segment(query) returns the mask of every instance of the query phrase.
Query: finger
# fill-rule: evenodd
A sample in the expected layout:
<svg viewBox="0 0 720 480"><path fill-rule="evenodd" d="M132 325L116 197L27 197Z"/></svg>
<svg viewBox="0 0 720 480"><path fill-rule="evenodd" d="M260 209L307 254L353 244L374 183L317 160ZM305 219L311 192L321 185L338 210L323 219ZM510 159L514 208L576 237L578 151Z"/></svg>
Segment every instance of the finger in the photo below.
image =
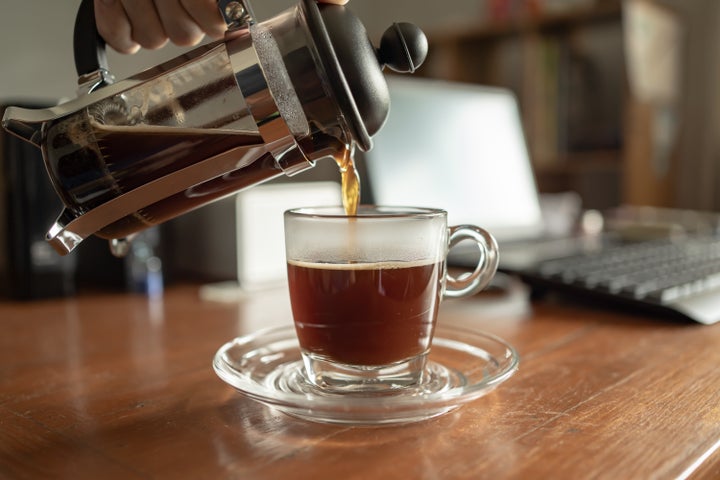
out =
<svg viewBox="0 0 720 480"><path fill-rule="evenodd" d="M212 38L221 38L227 28L227 26L217 6L217 0L181 0L181 4L189 15L202 30L206 34Z"/></svg>
<svg viewBox="0 0 720 480"><path fill-rule="evenodd" d="M164 30L172 42L180 46L187 46L194 45L200 42L204 35L202 30L182 5L179 0L155 0L157 9L162 19Z"/></svg>
<svg viewBox="0 0 720 480"><path fill-rule="evenodd" d="M130 22L121 3L117 0L94 0L95 15L97 28L100 35L110 47L121 53L135 53L140 49L140 45L132 40L132 30Z"/></svg>
<svg viewBox="0 0 720 480"><path fill-rule="evenodd" d="M343 5L347 3L348 3L349 0L317 0L321 3L327 3L339 5Z"/></svg>
<svg viewBox="0 0 720 480"><path fill-rule="evenodd" d="M157 10L152 0L121 0L132 29L132 39L143 47L149 49L156 49L161 47L167 43L167 35L164 29Z"/></svg>

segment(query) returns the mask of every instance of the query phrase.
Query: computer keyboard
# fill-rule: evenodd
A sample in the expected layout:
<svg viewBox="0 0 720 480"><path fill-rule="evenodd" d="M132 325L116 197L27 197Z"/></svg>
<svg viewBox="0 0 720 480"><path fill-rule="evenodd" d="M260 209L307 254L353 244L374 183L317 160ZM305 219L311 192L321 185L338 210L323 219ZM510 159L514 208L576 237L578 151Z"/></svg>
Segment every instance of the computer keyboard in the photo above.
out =
<svg viewBox="0 0 720 480"><path fill-rule="evenodd" d="M643 242L611 244L597 250L544 260L519 274L530 284L541 288L556 287L577 293L585 293L612 301L616 300L650 310L660 311L705 324L712 324L720 321L720 238L715 236L699 236L672 240L668 238Z"/></svg>

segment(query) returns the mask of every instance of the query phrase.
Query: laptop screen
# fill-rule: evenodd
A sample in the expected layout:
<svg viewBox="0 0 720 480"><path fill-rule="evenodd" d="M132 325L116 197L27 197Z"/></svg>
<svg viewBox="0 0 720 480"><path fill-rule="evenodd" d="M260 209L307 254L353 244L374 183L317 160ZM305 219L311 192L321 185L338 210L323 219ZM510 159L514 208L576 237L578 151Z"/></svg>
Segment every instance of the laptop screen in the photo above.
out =
<svg viewBox="0 0 720 480"><path fill-rule="evenodd" d="M542 231L542 215L516 99L510 90L420 78L388 77L392 104L387 123L373 139L374 148L364 154L364 163L373 201L379 204L437 207L447 210L450 224L474 223L490 231L500 242L539 235Z"/></svg>

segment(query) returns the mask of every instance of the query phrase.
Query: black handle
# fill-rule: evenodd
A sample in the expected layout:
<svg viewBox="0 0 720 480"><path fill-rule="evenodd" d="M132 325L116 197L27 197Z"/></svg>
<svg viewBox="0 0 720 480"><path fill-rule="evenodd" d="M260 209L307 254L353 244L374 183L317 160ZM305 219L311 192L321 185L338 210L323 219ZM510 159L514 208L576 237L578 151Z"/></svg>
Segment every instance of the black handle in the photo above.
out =
<svg viewBox="0 0 720 480"><path fill-rule="evenodd" d="M77 15L74 28L73 46L76 71L79 77L101 70L108 71L108 66L106 52L106 44L103 38L99 35L96 24L95 17L93 0L82 0Z"/></svg>

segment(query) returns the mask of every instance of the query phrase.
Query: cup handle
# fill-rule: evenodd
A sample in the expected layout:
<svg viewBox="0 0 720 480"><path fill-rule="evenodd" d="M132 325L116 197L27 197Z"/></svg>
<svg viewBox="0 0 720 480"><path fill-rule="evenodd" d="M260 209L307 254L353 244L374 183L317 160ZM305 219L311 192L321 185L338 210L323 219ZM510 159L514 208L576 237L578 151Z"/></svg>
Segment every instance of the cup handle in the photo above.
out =
<svg viewBox="0 0 720 480"><path fill-rule="evenodd" d="M489 284L496 272L499 258L497 242L491 234L481 228L471 225L449 226L449 250L464 240L473 240L479 248L480 256L477 265L473 272L465 272L456 278L446 273L446 285L443 297L456 298L472 295L482 290Z"/></svg>

